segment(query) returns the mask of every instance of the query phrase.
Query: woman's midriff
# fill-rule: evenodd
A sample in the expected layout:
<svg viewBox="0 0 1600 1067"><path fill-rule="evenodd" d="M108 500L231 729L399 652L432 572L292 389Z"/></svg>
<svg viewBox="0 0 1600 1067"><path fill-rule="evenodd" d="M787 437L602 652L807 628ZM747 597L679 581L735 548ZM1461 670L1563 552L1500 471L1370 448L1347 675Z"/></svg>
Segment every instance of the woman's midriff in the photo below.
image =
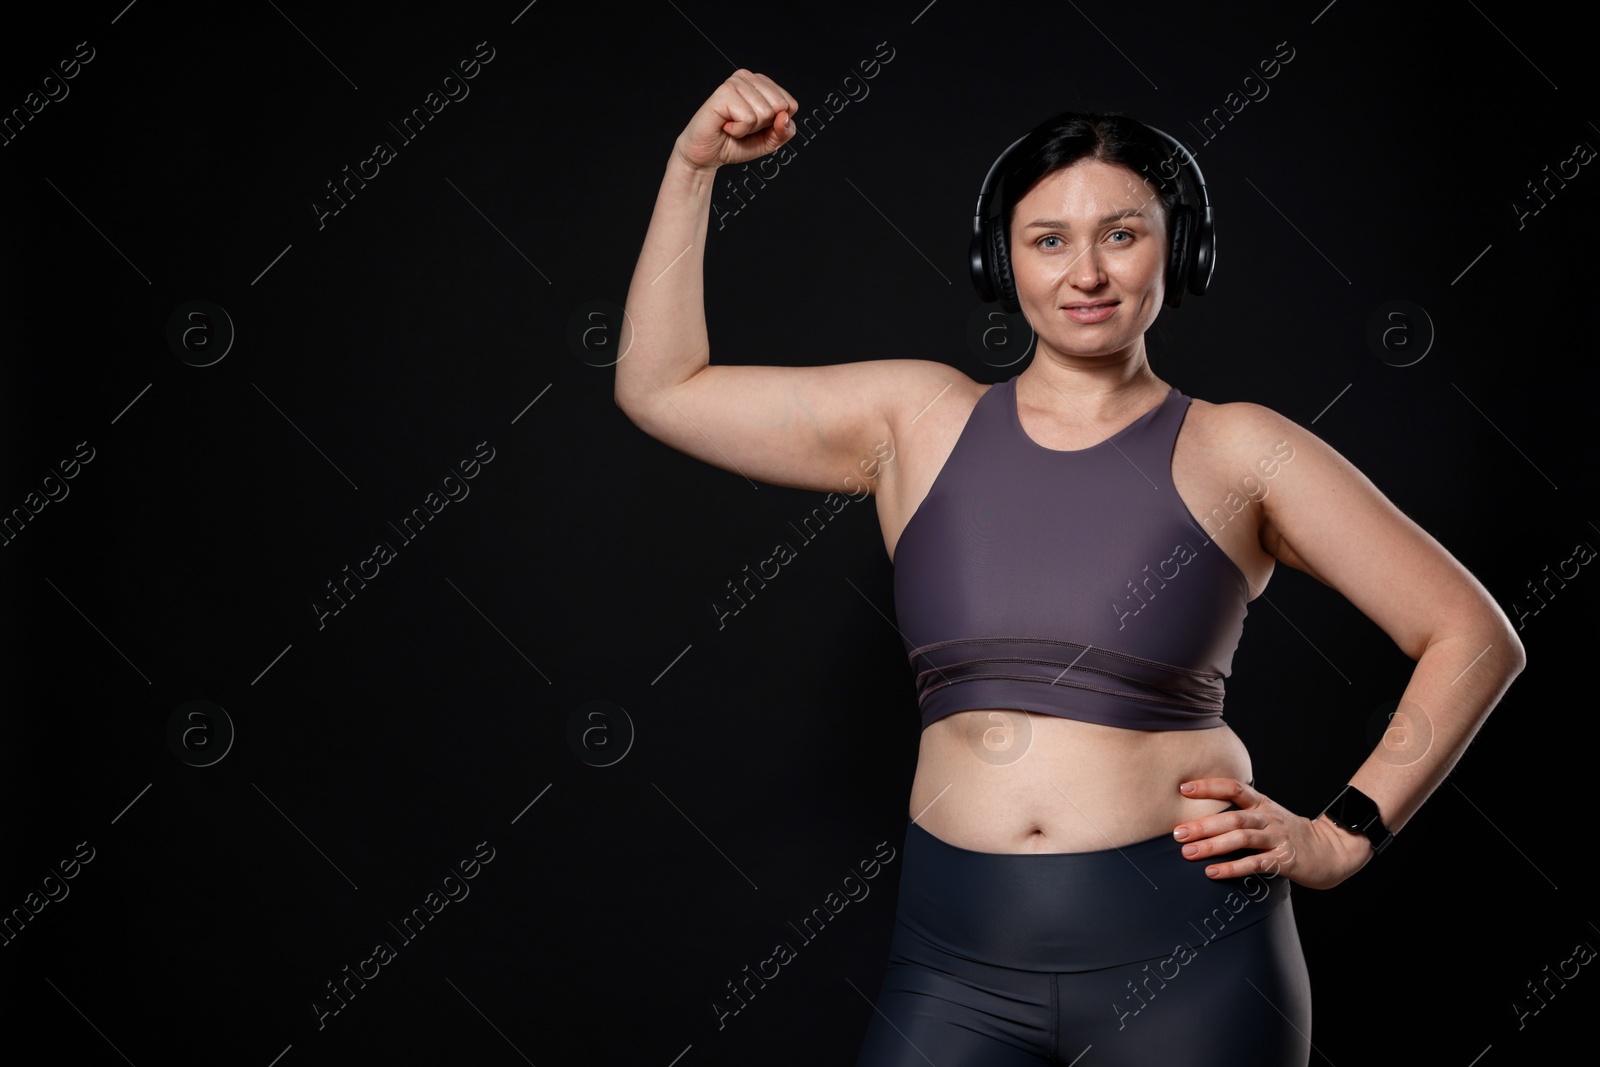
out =
<svg viewBox="0 0 1600 1067"><path fill-rule="evenodd" d="M948 843L969 850L994 853L1083 852L1117 847L1171 832L1178 823L1229 807L1226 800L1185 798L1177 789L1181 783L1198 778L1223 777L1251 781L1251 761L1242 740L1227 726L1201 730L1146 731L1116 728L1036 713L999 709L958 712L930 724L923 732L908 814L924 829Z"/></svg>

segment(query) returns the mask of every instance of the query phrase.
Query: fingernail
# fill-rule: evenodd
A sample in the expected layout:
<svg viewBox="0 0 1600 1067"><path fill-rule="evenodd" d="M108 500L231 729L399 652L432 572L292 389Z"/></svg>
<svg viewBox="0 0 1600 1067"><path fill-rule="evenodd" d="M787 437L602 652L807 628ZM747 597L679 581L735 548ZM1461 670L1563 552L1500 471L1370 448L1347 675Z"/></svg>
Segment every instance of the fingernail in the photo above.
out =
<svg viewBox="0 0 1600 1067"><path fill-rule="evenodd" d="M1187 857L1194 857L1198 852L1198 846L1194 844L1184 845L1182 850L1182 854ZM1213 869L1208 869L1208 874Z"/></svg>
<svg viewBox="0 0 1600 1067"><path fill-rule="evenodd" d="M1215 867L1208 867L1205 872L1208 877L1216 877L1219 869Z"/></svg>
<svg viewBox="0 0 1600 1067"><path fill-rule="evenodd" d="M1186 840L1189 835L1189 830L1185 827L1179 827L1174 832L1174 836L1176 840L1181 841Z"/></svg>
<svg viewBox="0 0 1600 1067"><path fill-rule="evenodd" d="M1195 787L1193 783L1185 783L1180 786L1180 792L1189 793L1193 792Z"/></svg>

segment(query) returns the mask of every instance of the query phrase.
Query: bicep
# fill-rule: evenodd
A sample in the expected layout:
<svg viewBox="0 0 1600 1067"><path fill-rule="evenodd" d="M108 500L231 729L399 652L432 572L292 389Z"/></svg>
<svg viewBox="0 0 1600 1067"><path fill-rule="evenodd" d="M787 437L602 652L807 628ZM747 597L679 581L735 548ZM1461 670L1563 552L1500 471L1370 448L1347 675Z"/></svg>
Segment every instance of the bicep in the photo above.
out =
<svg viewBox="0 0 1600 1067"><path fill-rule="evenodd" d="M770 484L823 491L844 489L843 479L880 454L884 445L892 449L897 407L916 381L938 367L946 378L958 372L944 365L918 360L876 360L816 367L710 365L628 413L641 428L664 443L715 466Z"/></svg>

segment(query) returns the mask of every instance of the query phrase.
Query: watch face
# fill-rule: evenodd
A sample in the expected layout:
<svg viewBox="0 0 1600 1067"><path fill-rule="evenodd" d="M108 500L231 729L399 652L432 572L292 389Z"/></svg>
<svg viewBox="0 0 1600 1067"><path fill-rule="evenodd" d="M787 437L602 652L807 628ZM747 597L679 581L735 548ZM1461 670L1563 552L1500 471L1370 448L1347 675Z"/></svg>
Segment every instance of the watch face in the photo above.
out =
<svg viewBox="0 0 1600 1067"><path fill-rule="evenodd" d="M1380 852L1392 841L1394 835L1383 825L1379 811L1373 801L1354 787L1347 785L1325 809L1325 814L1340 827L1367 838L1375 853Z"/></svg>
<svg viewBox="0 0 1600 1067"><path fill-rule="evenodd" d="M1352 786L1347 785L1328 807L1327 812L1333 821L1355 833L1364 833L1375 824L1381 829L1381 824L1375 803Z"/></svg>

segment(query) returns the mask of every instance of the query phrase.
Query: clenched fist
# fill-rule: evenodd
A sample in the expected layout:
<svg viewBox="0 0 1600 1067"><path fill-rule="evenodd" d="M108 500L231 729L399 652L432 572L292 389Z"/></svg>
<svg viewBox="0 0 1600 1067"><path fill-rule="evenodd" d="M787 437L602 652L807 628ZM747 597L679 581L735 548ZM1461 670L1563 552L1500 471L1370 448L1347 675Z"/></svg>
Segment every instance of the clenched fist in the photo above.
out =
<svg viewBox="0 0 1600 1067"><path fill-rule="evenodd" d="M773 152L795 135L795 127L791 119L798 109L796 100L768 77L741 68L728 78L699 109L677 140L675 150L682 160L694 169L713 170L725 164L742 164Z"/></svg>

